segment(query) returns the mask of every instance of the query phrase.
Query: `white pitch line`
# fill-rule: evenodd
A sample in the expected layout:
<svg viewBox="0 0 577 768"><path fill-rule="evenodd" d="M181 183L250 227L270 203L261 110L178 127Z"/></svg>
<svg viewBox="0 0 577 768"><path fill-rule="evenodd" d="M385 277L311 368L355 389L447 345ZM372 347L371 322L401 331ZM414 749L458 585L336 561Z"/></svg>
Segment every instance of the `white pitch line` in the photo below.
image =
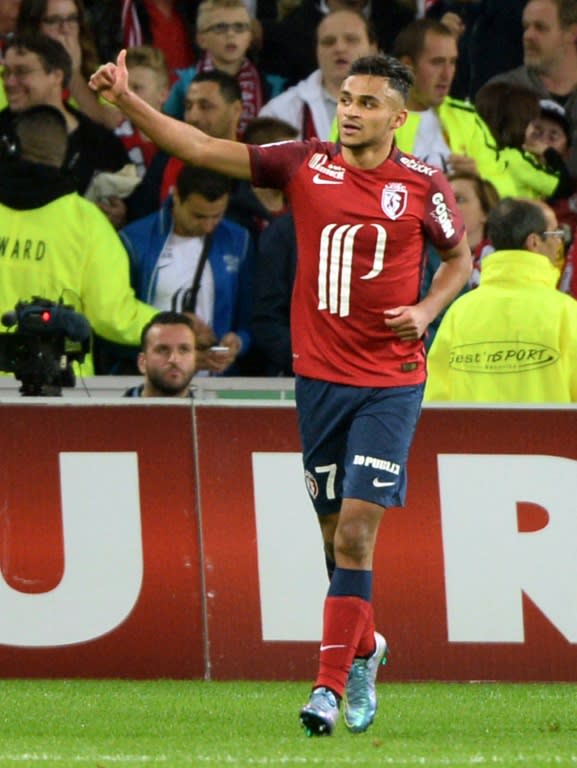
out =
<svg viewBox="0 0 577 768"><path fill-rule="evenodd" d="M447 768L454 766L494 766L505 765L509 768L515 765L548 766L577 765L577 754L568 756L554 755L519 755L503 757L495 755L473 755L462 758L433 758L417 755L400 758L381 754L379 748L374 756L380 765L403 766L419 766ZM145 755L101 754L63 755L51 753L0 753L0 764L4 761L36 763L50 762L67 764L85 761L105 761L114 763L153 764L167 763L174 759L164 755ZM177 757L191 760L192 764L254 766L313 765L327 765L327 756L299 756L291 755L259 758L241 757L230 755L202 755L191 753ZM343 755L331 757L330 761L333 765L356 766L367 766L367 756L350 757Z"/></svg>
<svg viewBox="0 0 577 768"><path fill-rule="evenodd" d="M15 762L36 762L40 763L49 761L65 763L87 761L98 761L121 762L140 764L145 763L164 763L168 762L168 757L164 755L153 756L141 755L126 755L118 754L112 755L102 754L64 755L48 753L27 753L13 754L0 752L0 763L4 760L9 760Z"/></svg>

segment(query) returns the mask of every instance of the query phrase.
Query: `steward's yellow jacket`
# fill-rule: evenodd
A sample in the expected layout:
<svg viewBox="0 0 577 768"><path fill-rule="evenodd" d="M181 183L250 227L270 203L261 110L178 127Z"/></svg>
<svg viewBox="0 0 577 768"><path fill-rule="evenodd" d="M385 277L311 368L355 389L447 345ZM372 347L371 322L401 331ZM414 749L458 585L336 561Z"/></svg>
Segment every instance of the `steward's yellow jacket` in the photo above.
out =
<svg viewBox="0 0 577 768"><path fill-rule="evenodd" d="M560 181L560 174L542 165L532 153L522 151L511 146L500 150L500 157L505 162L507 171L511 178L515 188L513 196L532 199L545 199L553 196Z"/></svg>
<svg viewBox="0 0 577 768"><path fill-rule="evenodd" d="M508 171L505 161L501 158L494 139L488 127L478 114L473 106L467 102L447 97L437 109L438 116L448 145L452 153L470 156L476 161L478 173L483 178L493 183L501 197L512 196L516 194L515 186ZM416 111L410 111L404 125L397 129L395 135L398 148L405 153L413 154L417 134L422 114Z"/></svg>
<svg viewBox="0 0 577 768"><path fill-rule="evenodd" d="M496 251L484 259L479 287L457 299L448 309L439 327L428 356L428 379L425 391L425 401L566 403L577 401L577 301L556 289L558 271L544 255L526 251Z"/></svg>
<svg viewBox="0 0 577 768"><path fill-rule="evenodd" d="M105 338L122 344L139 345L141 328L158 310L137 300L130 285L128 256L118 235L108 220L96 205L72 192L35 207L9 207L0 201L0 313L11 311L19 301L27 301L36 296L72 305L75 310L85 315L94 331ZM93 373L92 362L88 358L82 368L83 376Z"/></svg>

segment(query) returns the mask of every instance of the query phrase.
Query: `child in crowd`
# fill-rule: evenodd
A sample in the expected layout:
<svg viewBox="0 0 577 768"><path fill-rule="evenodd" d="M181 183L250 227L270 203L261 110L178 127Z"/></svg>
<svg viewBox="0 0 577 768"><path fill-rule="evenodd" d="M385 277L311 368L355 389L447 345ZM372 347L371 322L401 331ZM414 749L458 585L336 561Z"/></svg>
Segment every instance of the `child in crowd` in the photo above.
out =
<svg viewBox="0 0 577 768"><path fill-rule="evenodd" d="M542 99L540 103L540 115L530 125L527 132L527 142L532 146L538 146L542 152L546 152L555 157L555 153L566 163L571 150L571 127L564 108L556 102L548 99ZM548 202L554 210L561 225L567 227L569 232L574 232L577 227L577 191L574 181L568 195L558 196Z"/></svg>
<svg viewBox="0 0 577 768"><path fill-rule="evenodd" d="M184 101L187 89L195 74L199 72L215 69L223 71L235 77L238 81L242 92L243 110L238 131L238 139L242 138L247 122L256 117L266 100L274 95L273 91L280 92L280 83L271 80L267 82L266 94L261 75L256 67L246 56L252 39L250 14L242 0L204 0L199 5L197 17L197 42L202 50L202 54L195 67L177 71L178 79L173 86L165 105L164 110L167 114L182 119L184 114Z"/></svg>
<svg viewBox="0 0 577 768"><path fill-rule="evenodd" d="M161 50L147 45L130 47L127 51L126 61L129 87L151 106L161 112L169 90L169 73L165 57ZM137 174L141 179L157 150L157 146L128 120L124 120L116 130L116 134L120 137L128 152L131 162L136 166Z"/></svg>
<svg viewBox="0 0 577 768"><path fill-rule="evenodd" d="M533 199L547 200L566 196L571 193L572 185L568 169L563 159L554 149L534 140L530 128L540 117L540 104L538 95L530 89L504 82L495 82L483 86L476 95L475 105L479 114L489 127L499 150L500 157L506 162L508 173L514 184L514 191L511 196Z"/></svg>

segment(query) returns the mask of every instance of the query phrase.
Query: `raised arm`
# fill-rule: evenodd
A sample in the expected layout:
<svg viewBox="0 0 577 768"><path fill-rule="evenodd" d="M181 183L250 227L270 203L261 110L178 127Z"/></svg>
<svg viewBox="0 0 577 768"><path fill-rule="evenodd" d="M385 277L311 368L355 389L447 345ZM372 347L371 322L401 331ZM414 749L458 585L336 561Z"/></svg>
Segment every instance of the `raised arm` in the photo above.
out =
<svg viewBox="0 0 577 768"><path fill-rule="evenodd" d="M235 178L250 179L250 167L248 147L243 143L213 138L192 126L163 114L150 106L128 88L128 74L125 63L126 50L119 52L116 64L110 63L101 66L91 77L89 83L90 88L121 110L131 122L135 125L156 144L169 153L178 157L188 164L209 168Z"/></svg>

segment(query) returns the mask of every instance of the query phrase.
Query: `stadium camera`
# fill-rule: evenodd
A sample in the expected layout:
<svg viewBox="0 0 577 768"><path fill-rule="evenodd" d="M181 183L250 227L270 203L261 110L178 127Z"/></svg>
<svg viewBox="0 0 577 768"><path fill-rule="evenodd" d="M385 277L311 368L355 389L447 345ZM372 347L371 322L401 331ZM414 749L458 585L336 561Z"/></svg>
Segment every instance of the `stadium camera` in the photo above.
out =
<svg viewBox="0 0 577 768"><path fill-rule="evenodd" d="M86 318L67 305L38 297L33 297L29 302L18 302L14 310L5 313L1 319L5 327L17 326L14 332L0 333L0 371L14 373L15 378L22 382L19 392L26 396L60 396L62 387L73 387L76 381L72 366L73 361L82 362L90 349L90 326Z"/></svg>

